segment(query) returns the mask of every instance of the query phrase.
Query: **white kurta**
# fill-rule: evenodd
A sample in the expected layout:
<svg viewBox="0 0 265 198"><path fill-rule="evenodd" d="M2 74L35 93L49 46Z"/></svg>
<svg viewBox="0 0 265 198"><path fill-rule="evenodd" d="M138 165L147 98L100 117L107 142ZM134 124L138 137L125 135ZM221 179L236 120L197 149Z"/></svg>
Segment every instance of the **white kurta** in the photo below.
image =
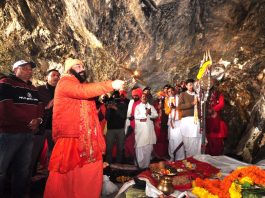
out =
<svg viewBox="0 0 265 198"><path fill-rule="evenodd" d="M168 123L168 136L169 142L168 151L172 162L175 158L177 160L181 160L185 158L184 150L184 146L182 145L176 153L175 157L174 155L174 152L183 141L181 132L180 131L180 118L179 111L175 110L176 109L171 109L169 116ZM169 97L168 103L169 107L172 104L177 107L179 98L177 94L175 97Z"/></svg>
<svg viewBox="0 0 265 198"><path fill-rule="evenodd" d="M130 120L129 119L131 116L132 108L134 101L135 100L131 99L128 105L127 114L127 118L125 122L125 128L124 126L125 131L125 135L127 132L127 128L130 124Z"/></svg>
<svg viewBox="0 0 265 198"><path fill-rule="evenodd" d="M148 167L150 163L151 155L153 148L153 144L157 143L156 142L156 136L154 128L154 124L151 118L155 118L158 117L157 111L156 110L153 106L148 103L146 104L140 103L140 104L136 106L135 111L134 118L135 116L135 138L136 156L139 168L146 168ZM146 115L146 108L151 109L151 115ZM144 120L142 119L146 119L146 121Z"/></svg>
<svg viewBox="0 0 265 198"><path fill-rule="evenodd" d="M155 144L156 142L156 136L154 128L154 124L152 120L150 119L157 118L158 116L158 114L156 110L153 106L148 103L146 104L140 103L140 104L136 106L134 115L135 119L135 140L136 144L135 147L140 147L145 146L149 144ZM151 108L151 115L146 115L146 108ZM141 122L140 120L143 119L148 119L144 122Z"/></svg>

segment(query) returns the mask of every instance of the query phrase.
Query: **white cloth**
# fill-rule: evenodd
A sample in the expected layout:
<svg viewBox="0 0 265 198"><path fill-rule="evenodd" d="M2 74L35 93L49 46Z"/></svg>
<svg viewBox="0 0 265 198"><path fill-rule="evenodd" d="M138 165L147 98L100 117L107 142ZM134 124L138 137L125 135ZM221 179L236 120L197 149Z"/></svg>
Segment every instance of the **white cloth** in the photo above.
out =
<svg viewBox="0 0 265 198"><path fill-rule="evenodd" d="M200 137L203 135L200 132L200 127L199 123L195 124L194 121L194 116L187 116L189 117L185 117L181 119L180 128L181 132L183 137Z"/></svg>
<svg viewBox="0 0 265 198"><path fill-rule="evenodd" d="M171 140L179 140L179 138L182 142L182 136L180 128L181 122L182 121L173 121L175 122L168 121L168 139ZM172 122L173 126L171 124Z"/></svg>
<svg viewBox="0 0 265 198"><path fill-rule="evenodd" d="M180 127L179 112L178 110L172 108L171 107L170 112L168 119L168 137L169 141L168 150L170 157L171 162L172 160L173 162L176 157L176 160L181 160L185 158L184 150L184 146L183 146L176 152L176 156L174 156L174 152L179 145L183 142L182 137L182 135L180 131ZM170 108L172 104L177 107L179 102L179 97L180 96L176 95L173 97L169 97L168 101L168 105Z"/></svg>
<svg viewBox="0 0 265 198"><path fill-rule="evenodd" d="M139 168L148 168L150 163L151 158L151 154L153 150L153 145L149 145L151 144L145 146L139 147L138 146L135 150L136 152L136 156Z"/></svg>
<svg viewBox="0 0 265 198"><path fill-rule="evenodd" d="M154 124L152 120L151 119L158 117L157 111L156 110L153 106L148 103L146 104L140 103L140 104L136 106L134 115L135 119L135 147L140 147L156 143L156 136L154 128ZM151 109L151 115L146 115L146 108ZM146 121L141 121L142 119L146 119Z"/></svg>
<svg viewBox="0 0 265 198"><path fill-rule="evenodd" d="M192 156L201 154L201 137L184 137L183 135L184 150L185 148L186 157L190 157Z"/></svg>
<svg viewBox="0 0 265 198"><path fill-rule="evenodd" d="M125 122L125 128L124 126L125 131L125 135L127 132L127 128L130 124L130 120L128 119L131 117L132 107L134 102L135 101L131 99L128 105L127 114L127 118Z"/></svg>
<svg viewBox="0 0 265 198"><path fill-rule="evenodd" d="M170 161L181 160L183 160L185 158L185 154L184 145L182 145L176 153L174 157L174 152L178 146L182 143L182 136L181 139L177 140L171 139L173 140L169 140L168 150L170 158Z"/></svg>
<svg viewBox="0 0 265 198"><path fill-rule="evenodd" d="M117 185L116 185L112 182L110 180L108 176L107 175L103 175L103 180L102 193L103 197L105 195L109 195L117 191L118 191L118 189Z"/></svg>

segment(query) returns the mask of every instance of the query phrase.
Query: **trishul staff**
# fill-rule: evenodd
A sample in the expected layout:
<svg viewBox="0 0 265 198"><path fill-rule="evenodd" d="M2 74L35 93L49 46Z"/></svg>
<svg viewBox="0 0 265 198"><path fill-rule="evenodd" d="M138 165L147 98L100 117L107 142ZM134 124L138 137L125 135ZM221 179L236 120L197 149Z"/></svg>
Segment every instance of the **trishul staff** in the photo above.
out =
<svg viewBox="0 0 265 198"><path fill-rule="evenodd" d="M210 89L211 87L211 70L212 60L209 49L204 54L200 64L200 68L197 77L198 82L195 88L199 97L199 102L200 106L199 110L200 124L200 133L202 134L202 138L201 153L204 154L205 152L207 142L206 139L206 102L208 98Z"/></svg>

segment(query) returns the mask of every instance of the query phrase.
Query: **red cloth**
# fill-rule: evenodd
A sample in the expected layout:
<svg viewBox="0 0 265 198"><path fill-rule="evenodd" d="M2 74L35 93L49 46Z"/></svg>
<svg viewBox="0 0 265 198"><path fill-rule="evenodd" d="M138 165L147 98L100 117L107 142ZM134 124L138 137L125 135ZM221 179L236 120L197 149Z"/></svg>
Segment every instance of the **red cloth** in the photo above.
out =
<svg viewBox="0 0 265 198"><path fill-rule="evenodd" d="M226 123L218 117L214 118L207 118L206 123L206 132L207 138L223 138L227 137L228 133L228 129Z"/></svg>
<svg viewBox="0 0 265 198"><path fill-rule="evenodd" d="M227 136L228 135L228 131L226 123L222 120L220 115L222 110L224 106L224 98L223 94L219 93L216 91L215 91L211 94L209 108L212 112L213 110L213 114L209 115L206 120L206 131L207 137L216 138L223 138Z"/></svg>
<svg viewBox="0 0 265 198"><path fill-rule="evenodd" d="M222 120L220 115L225 103L223 94L220 93L216 91L215 91L211 94L209 108L212 113L212 114L207 117L206 122L206 135L208 142L206 146L206 154L215 155L222 155L224 149L223 138L227 137L228 133L228 129L226 123Z"/></svg>
<svg viewBox="0 0 265 198"><path fill-rule="evenodd" d="M44 145L42 151L41 152L40 159L40 163L42 166L43 167L47 168L47 159L48 161L47 156L48 146L47 139L45 139Z"/></svg>
<svg viewBox="0 0 265 198"><path fill-rule="evenodd" d="M161 126L161 119L162 113L159 113L162 110L159 108L159 104L158 101L154 103L154 106L158 113L160 114L157 115L159 115L157 119L155 119L154 124L157 141L155 145L153 146L155 155L159 158L163 158L167 156L168 154L168 146L167 131L162 129Z"/></svg>
<svg viewBox="0 0 265 198"><path fill-rule="evenodd" d="M177 190L187 190L191 188L192 187L191 180L193 180L196 178L205 178L210 177L217 174L217 173L221 170L205 162L202 162L191 157L190 157L185 160L195 165L195 169L191 170L184 166L183 160L181 160L173 162L166 162L164 163L177 169L183 169L183 172L180 172L176 175L179 176L185 176L189 178L190 178L190 183L187 183L183 185L177 185L173 187ZM152 185L156 186L158 185L158 181L153 177L152 178L152 174L150 170L146 170L138 175L138 177L143 177L148 179Z"/></svg>
<svg viewBox="0 0 265 198"><path fill-rule="evenodd" d="M137 96L141 97L143 92L141 88L136 88L138 89L134 89L132 92L132 96L138 95Z"/></svg>
<svg viewBox="0 0 265 198"><path fill-rule="evenodd" d="M127 95L127 92L125 90L121 90L120 89L119 94L124 96L126 99Z"/></svg>
<svg viewBox="0 0 265 198"><path fill-rule="evenodd" d="M206 154L209 154L215 156L222 155L224 150L224 143L223 138L209 138L208 136L208 142L206 146Z"/></svg>
<svg viewBox="0 0 265 198"><path fill-rule="evenodd" d="M103 164L102 160L87 164L82 167L77 167L73 170L70 171L65 174L61 174L55 171L50 171L48 179L46 185L44 194L44 198L89 198L99 198L101 193L103 176Z"/></svg>

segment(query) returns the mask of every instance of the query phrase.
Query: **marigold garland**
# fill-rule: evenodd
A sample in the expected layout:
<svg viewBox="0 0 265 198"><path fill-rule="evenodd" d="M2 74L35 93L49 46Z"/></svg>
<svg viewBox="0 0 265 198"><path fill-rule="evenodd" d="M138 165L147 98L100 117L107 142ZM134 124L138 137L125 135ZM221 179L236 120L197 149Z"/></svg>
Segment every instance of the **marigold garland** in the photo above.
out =
<svg viewBox="0 0 265 198"><path fill-rule="evenodd" d="M192 193L198 196L198 197L205 198L218 198L218 196L216 195L214 195L209 192L203 188L199 187L195 187L192 189Z"/></svg>
<svg viewBox="0 0 265 198"><path fill-rule="evenodd" d="M242 197L241 192L241 187L240 185L235 183L234 181L231 185L231 187L229 189L229 193L231 198L240 198Z"/></svg>
<svg viewBox="0 0 265 198"><path fill-rule="evenodd" d="M260 186L265 186L265 170L260 169L256 166L249 166L243 168L237 169L227 176L222 180L215 180L203 179L197 178L194 183L194 188L198 187L202 188L212 195L216 195L221 198L227 198L231 197L238 198L241 196L241 192L240 194L241 189L240 185L235 183L235 181L241 182L242 183L247 182L252 185L253 184L262 185ZM194 192L198 192L198 189L197 191ZM200 197L202 196L197 195Z"/></svg>

